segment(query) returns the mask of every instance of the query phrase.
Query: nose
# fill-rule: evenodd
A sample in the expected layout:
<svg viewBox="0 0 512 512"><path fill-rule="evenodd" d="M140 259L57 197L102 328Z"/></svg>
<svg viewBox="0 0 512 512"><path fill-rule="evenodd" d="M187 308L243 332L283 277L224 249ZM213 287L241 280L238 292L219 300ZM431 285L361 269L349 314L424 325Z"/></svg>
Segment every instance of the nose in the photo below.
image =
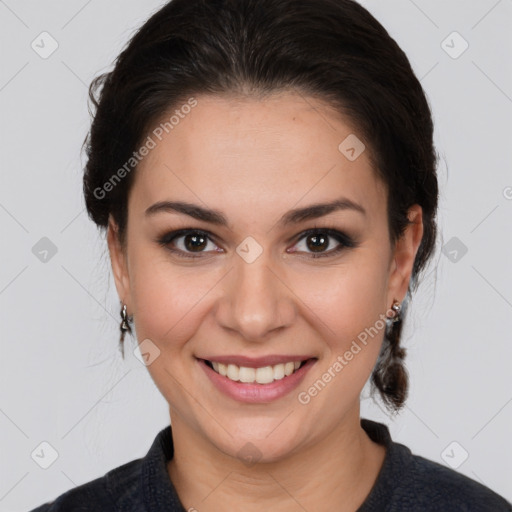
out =
<svg viewBox="0 0 512 512"><path fill-rule="evenodd" d="M236 333L245 340L253 342L261 342L268 341L269 336L293 324L297 309L294 303L293 294L278 268L266 256L264 251L254 262L248 263L236 255L234 261L234 267L223 284L223 293L216 310L217 321L223 328Z"/></svg>

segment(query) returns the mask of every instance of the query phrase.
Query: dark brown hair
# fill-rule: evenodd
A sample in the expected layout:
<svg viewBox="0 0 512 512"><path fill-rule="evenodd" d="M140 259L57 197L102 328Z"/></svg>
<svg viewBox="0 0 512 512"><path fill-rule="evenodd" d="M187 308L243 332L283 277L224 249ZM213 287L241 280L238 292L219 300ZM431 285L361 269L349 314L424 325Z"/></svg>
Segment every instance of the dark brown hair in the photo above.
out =
<svg viewBox="0 0 512 512"><path fill-rule="evenodd" d="M154 124L173 108L200 94L252 97L293 90L322 100L350 120L369 150L376 175L386 184L390 243L395 244L408 224L407 211L415 203L423 208L424 234L415 260L406 300L417 287L419 274L425 267L435 248L438 187L436 174L437 156L434 148L432 115L425 94L404 53L383 27L365 8L351 0L172 0L148 19L117 58L114 69L97 77L90 86L90 96L95 112L90 132L85 142L87 158L83 184L88 215L100 228L107 228L110 214L119 228L118 236L124 246L127 217L127 199L134 175L126 166ZM382 350L372 375L372 386L377 388L388 408L397 410L405 403L409 381L403 363L406 351L399 345L403 320L387 324Z"/></svg>

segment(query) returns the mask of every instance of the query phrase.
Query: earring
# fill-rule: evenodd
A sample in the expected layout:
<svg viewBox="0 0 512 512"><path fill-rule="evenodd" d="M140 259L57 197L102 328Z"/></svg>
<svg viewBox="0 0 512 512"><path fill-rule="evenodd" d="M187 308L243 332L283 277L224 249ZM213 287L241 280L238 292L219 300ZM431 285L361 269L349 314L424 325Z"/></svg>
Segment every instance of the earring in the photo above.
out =
<svg viewBox="0 0 512 512"><path fill-rule="evenodd" d="M394 313L395 314L391 317L387 317L394 323L398 322L401 318L401 311L402 307L400 302L395 299L391 307L391 309Z"/></svg>
<svg viewBox="0 0 512 512"><path fill-rule="evenodd" d="M130 319L128 317L127 312L127 308L126 304L122 304L122 308L120 313L121 317L120 329L121 333L120 342L122 344L124 340L125 334L127 332L131 332L131 328L129 324Z"/></svg>

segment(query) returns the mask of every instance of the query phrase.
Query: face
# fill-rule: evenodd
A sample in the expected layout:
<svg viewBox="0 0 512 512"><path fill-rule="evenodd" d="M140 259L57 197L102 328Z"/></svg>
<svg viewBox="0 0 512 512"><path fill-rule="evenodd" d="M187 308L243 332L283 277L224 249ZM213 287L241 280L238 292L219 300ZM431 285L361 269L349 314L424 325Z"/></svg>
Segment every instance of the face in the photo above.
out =
<svg viewBox="0 0 512 512"><path fill-rule="evenodd" d="M167 132L160 130L151 135L156 144L139 165L129 197L126 252L120 248L112 221L108 238L117 291L134 317L136 337L149 353L148 370L170 407L171 422L190 432L206 446L237 458L248 441L257 448L260 459L272 462L318 442L349 418L359 414L359 395L374 366L383 340L385 316L395 298L401 301L405 296L415 255L422 235L421 210L417 205L410 210L411 224L398 244L391 246L387 222L386 190L371 167L367 149L360 154L340 145L349 135L359 136L347 120L316 100L285 92L264 100L199 96L195 107ZM334 207L311 208L320 204Z"/></svg>

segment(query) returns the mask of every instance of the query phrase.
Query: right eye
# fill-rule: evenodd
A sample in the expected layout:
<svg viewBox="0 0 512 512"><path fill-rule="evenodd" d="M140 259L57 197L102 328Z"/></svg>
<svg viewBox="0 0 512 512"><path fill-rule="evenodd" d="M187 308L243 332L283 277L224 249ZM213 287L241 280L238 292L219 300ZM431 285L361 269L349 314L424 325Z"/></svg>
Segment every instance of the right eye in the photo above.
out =
<svg viewBox="0 0 512 512"><path fill-rule="evenodd" d="M195 229L181 229L181 230L170 232L164 235L158 239L158 243L179 257L190 258L197 258L202 257L201 254L208 252L220 252L214 247L218 247L210 240L210 234L204 231ZM210 243L212 248L210 250L206 250L208 247L208 243Z"/></svg>

